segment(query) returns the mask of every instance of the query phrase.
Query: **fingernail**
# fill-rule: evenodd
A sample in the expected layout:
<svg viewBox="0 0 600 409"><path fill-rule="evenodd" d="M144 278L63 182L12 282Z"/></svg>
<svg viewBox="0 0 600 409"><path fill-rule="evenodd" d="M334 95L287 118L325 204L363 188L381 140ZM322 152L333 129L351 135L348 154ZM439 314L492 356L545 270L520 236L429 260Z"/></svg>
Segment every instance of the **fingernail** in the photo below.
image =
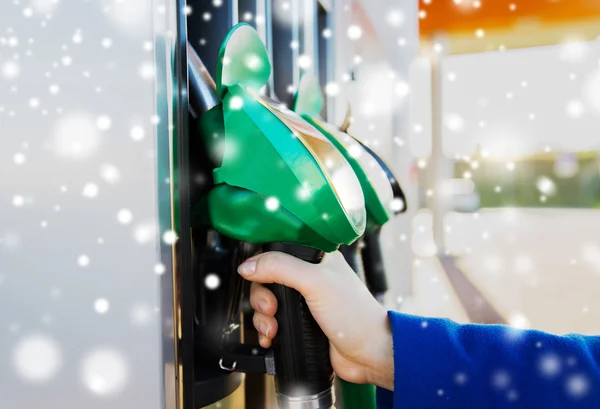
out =
<svg viewBox="0 0 600 409"><path fill-rule="evenodd" d="M265 332L266 337L270 339L269 334L269 330L267 327L266 334Z"/></svg>
<svg viewBox="0 0 600 409"><path fill-rule="evenodd" d="M261 334L265 334L267 332L268 334L268 329L267 329L265 324L264 323L260 323L259 326L259 331Z"/></svg>
<svg viewBox="0 0 600 409"><path fill-rule="evenodd" d="M262 312L266 312L267 307L267 303L266 302L261 300L262 301L259 301L257 305L258 309Z"/></svg>
<svg viewBox="0 0 600 409"><path fill-rule="evenodd" d="M255 272L256 266L256 261L248 261L243 263L239 266L238 271L241 275L246 277L251 275Z"/></svg>

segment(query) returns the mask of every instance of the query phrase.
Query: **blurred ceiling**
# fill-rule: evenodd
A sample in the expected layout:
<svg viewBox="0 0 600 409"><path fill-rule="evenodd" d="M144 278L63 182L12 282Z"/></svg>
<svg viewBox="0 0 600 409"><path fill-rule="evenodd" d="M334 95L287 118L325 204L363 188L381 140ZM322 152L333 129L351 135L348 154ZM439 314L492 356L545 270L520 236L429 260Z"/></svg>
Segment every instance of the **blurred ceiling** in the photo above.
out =
<svg viewBox="0 0 600 409"><path fill-rule="evenodd" d="M437 33L456 34L471 33L479 29L494 29L503 30L519 24L523 20L536 20L542 23L551 24L571 24L586 20L600 20L600 0L420 0L420 31L422 36L431 36Z"/></svg>

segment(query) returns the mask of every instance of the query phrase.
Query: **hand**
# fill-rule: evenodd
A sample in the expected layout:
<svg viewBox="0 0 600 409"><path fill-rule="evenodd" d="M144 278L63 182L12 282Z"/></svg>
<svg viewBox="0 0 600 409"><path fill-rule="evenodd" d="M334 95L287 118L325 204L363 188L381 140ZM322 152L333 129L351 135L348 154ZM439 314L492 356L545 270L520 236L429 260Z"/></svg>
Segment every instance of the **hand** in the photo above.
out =
<svg viewBox="0 0 600 409"><path fill-rule="evenodd" d="M352 269L348 266L339 252L326 255L320 264L311 264L286 254L277 252L270 252L255 256L245 261L238 270L243 277L252 282L250 301L255 310L253 322L260 335L260 345L268 349L277 333L277 322L274 316L278 306L274 293L259 283L278 283L295 289L303 295L314 318L330 341L330 355L333 368L337 375L347 381L355 383L371 383L393 391L394 370L392 337L386 310L376 301Z"/></svg>

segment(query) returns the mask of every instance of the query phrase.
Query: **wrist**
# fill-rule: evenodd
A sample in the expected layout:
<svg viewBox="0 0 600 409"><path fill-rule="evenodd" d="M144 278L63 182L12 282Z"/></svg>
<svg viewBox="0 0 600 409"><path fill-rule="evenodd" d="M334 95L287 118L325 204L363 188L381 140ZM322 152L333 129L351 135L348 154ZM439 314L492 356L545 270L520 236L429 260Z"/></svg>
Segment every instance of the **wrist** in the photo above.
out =
<svg viewBox="0 0 600 409"><path fill-rule="evenodd" d="M378 386L391 391L394 391L394 356L392 332L389 318L386 311L382 308L383 314L378 318L376 322L371 353L371 358L367 364L368 368L367 373L368 383Z"/></svg>

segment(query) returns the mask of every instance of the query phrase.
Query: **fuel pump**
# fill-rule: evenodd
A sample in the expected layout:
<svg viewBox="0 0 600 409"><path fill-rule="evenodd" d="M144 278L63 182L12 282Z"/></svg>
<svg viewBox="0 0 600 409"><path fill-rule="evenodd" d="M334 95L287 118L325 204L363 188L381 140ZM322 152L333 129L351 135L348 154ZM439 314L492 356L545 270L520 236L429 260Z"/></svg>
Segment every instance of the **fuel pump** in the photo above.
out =
<svg viewBox="0 0 600 409"><path fill-rule="evenodd" d="M243 245L245 256L261 251L275 250L285 252L313 263L320 263L324 253L334 251L342 244L349 245L365 232L366 214L361 186L351 165L334 144L313 126L291 111L260 94L270 76L271 66L264 46L255 30L244 23L235 26L227 35L220 50L216 74L216 98L219 103L202 113L197 112L205 149L213 166L211 188L194 206L193 213L196 226L208 226L226 240L234 240ZM239 342L239 301L244 282L238 274L230 277L226 318L220 332L218 369L225 372L266 372L274 375L280 408L331 408L334 401L332 390L333 374L329 357L329 342L312 317L302 296L295 290L278 285L271 286L280 306L276 316L280 328L270 351ZM200 88L190 84L190 93Z"/></svg>
<svg viewBox="0 0 600 409"><path fill-rule="evenodd" d="M349 264L364 280L371 293L381 302L388 287L384 269L379 237L381 227L390 219L391 215L406 211L404 194L392 172L372 150L347 133L326 122L319 116L324 104L324 99L318 80L314 76L305 74L301 80L294 101L294 110L315 127L333 143L350 163L360 182L364 194L367 217L367 227L363 237L350 245L340 246L340 250ZM360 409L376 408L375 389L373 385L358 385L339 380L342 399L342 408L347 409L355 408ZM344 123L350 124L348 114Z"/></svg>

